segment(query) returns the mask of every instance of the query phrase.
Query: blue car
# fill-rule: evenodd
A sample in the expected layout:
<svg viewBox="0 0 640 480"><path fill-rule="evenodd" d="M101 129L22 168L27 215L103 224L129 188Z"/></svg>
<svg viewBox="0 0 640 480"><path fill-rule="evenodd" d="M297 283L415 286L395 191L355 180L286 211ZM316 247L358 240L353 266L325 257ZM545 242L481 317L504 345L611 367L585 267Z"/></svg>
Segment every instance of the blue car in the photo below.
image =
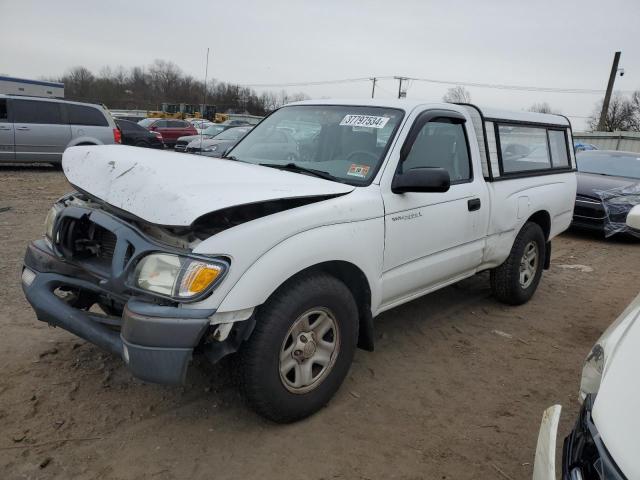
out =
<svg viewBox="0 0 640 480"><path fill-rule="evenodd" d="M574 149L576 153L579 152L585 151L598 150L598 149L595 145L591 144L583 143L578 141L574 141Z"/></svg>

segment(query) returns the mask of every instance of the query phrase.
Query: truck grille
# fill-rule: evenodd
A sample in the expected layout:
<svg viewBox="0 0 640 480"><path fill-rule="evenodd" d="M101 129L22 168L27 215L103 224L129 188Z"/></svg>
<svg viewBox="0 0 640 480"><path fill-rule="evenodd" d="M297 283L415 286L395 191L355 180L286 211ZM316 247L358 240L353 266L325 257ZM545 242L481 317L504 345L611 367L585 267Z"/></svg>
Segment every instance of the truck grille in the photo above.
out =
<svg viewBox="0 0 640 480"><path fill-rule="evenodd" d="M117 243L117 238L114 233L93 222L86 217L76 219L66 217L59 227L57 247L66 259L77 262L106 275L110 272ZM133 247L129 244L121 269L125 266L133 254Z"/></svg>

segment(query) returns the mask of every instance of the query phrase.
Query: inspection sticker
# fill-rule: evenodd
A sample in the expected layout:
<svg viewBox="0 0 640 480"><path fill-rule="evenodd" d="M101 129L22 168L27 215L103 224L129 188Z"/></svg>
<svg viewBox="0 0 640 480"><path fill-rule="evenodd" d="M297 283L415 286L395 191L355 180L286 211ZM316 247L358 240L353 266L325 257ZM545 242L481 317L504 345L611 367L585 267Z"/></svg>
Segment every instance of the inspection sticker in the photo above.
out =
<svg viewBox="0 0 640 480"><path fill-rule="evenodd" d="M390 118L386 117L378 116L347 114L342 120L339 125L342 126L367 127L381 129L386 125Z"/></svg>
<svg viewBox="0 0 640 480"><path fill-rule="evenodd" d="M362 178L366 178L370 168L370 166L366 165L351 164L351 165L347 173L347 175L354 176Z"/></svg>

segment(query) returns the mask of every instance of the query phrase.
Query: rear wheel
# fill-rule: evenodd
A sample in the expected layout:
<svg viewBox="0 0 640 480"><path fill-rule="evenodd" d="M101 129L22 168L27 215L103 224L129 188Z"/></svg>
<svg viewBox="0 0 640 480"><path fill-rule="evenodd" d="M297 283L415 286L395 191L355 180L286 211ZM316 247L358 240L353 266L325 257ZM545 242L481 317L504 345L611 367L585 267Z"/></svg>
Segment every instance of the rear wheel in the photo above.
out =
<svg viewBox="0 0 640 480"><path fill-rule="evenodd" d="M493 293L501 302L513 305L519 305L527 302L534 294L541 278L546 252L545 236L540 226L532 222L528 222L522 228L515 240L508 258L503 264L491 271L490 276L491 285Z"/></svg>
<svg viewBox="0 0 640 480"><path fill-rule="evenodd" d="M240 352L240 386L251 407L261 415L276 422L285 423L296 421L314 413L328 402L342 383L350 367L356 347L358 330L357 306L348 288L337 279L325 274L315 274L295 278L285 284L259 310L254 331Z"/></svg>

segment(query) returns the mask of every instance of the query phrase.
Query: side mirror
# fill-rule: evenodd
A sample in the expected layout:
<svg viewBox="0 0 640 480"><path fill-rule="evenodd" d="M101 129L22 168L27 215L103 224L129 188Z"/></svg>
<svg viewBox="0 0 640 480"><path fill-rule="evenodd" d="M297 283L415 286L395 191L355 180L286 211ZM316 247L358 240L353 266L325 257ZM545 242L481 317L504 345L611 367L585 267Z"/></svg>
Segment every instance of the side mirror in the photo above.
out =
<svg viewBox="0 0 640 480"><path fill-rule="evenodd" d="M640 230L640 205L636 205L631 209L627 215L626 221L626 225L634 229Z"/></svg>
<svg viewBox="0 0 640 480"><path fill-rule="evenodd" d="M420 167L411 169L401 174L396 174L393 179L391 187L393 193L420 192L445 192L449 190L450 186L450 177L447 169L436 167Z"/></svg>

